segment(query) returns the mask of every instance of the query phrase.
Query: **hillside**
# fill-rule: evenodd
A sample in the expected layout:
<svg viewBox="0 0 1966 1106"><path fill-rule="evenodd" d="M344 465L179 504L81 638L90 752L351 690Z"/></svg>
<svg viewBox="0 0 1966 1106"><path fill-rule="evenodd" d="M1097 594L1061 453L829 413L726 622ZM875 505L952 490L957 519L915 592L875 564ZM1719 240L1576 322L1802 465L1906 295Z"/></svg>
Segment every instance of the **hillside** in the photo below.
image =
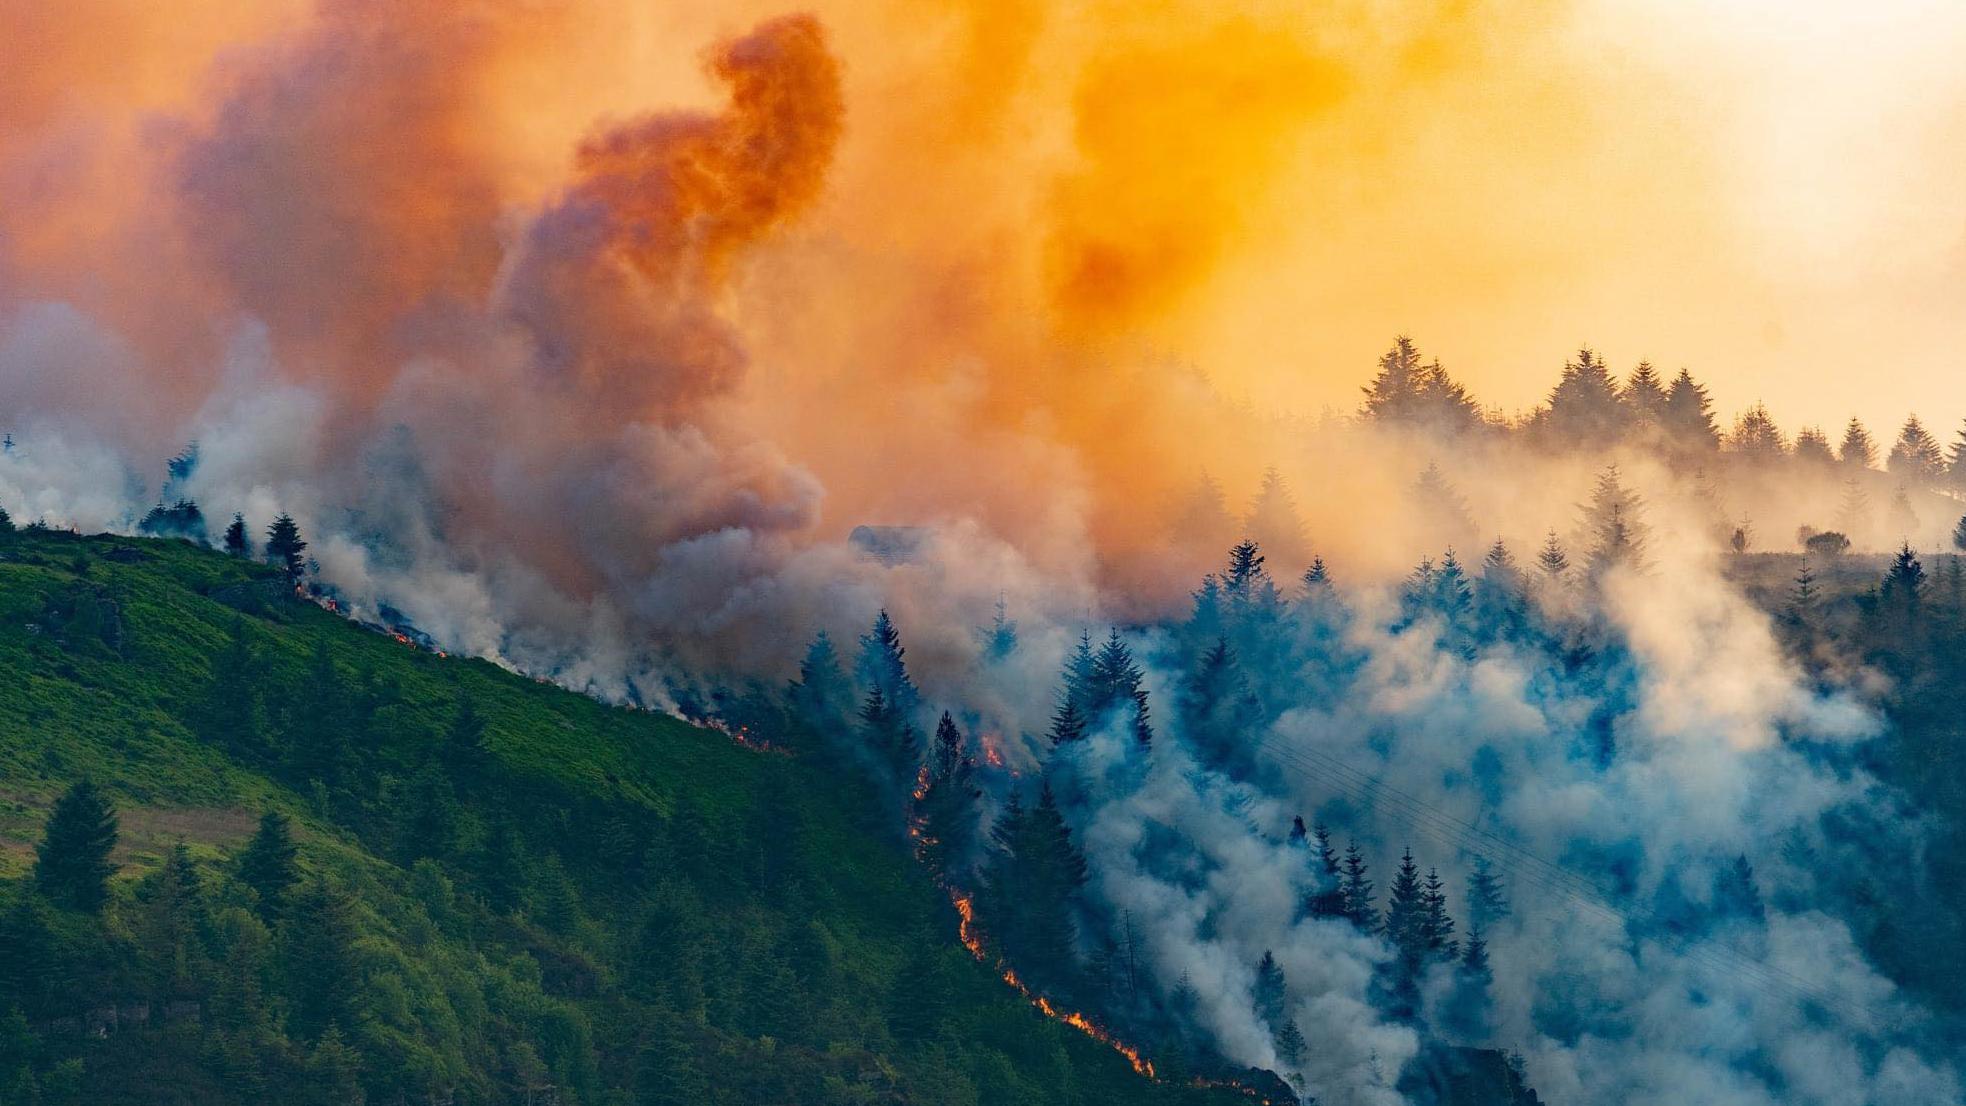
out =
<svg viewBox="0 0 1966 1106"><path fill-rule="evenodd" d="M960 947L950 906L890 837L851 813L876 807L817 756L749 748L666 717L610 707L482 663L426 653L287 597L274 571L177 542L27 531L0 539L0 990L0 1103L312 1102L805 1103L1162 1103L1248 1101L1242 1094L1146 1081L1115 1051L1031 1010ZM105 792L121 823L107 905L97 914L45 901L30 877L49 808L85 776ZM239 856L268 811L291 819L298 880L287 892L260 894L241 877Z"/></svg>

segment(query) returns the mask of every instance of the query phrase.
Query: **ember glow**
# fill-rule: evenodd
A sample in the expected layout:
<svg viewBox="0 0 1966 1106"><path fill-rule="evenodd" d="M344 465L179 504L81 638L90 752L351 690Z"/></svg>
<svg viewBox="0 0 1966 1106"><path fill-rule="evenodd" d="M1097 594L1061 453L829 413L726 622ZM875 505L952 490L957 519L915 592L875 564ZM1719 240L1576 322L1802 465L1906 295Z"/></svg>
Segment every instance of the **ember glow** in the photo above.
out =
<svg viewBox="0 0 1966 1106"><path fill-rule="evenodd" d="M1059 1021L1112 1048L1127 1059L1136 1072L1150 1079L1155 1077L1154 1066L1138 1049L1119 1040L1083 1014L1058 1008L1044 995L1034 993L1024 984L1015 971L1000 960L992 961L975 926L973 899L968 895L952 890L949 895L959 918L958 939L977 961L993 964L1004 982L1025 998L1045 1017Z"/></svg>

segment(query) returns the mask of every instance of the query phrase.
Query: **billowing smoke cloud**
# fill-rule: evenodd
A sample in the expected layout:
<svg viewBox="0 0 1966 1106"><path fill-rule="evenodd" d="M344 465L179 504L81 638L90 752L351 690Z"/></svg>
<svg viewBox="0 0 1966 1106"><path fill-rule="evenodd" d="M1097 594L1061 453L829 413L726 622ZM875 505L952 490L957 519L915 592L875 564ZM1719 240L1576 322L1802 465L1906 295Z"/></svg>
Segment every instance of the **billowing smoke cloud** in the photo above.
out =
<svg viewBox="0 0 1966 1106"><path fill-rule="evenodd" d="M440 643L611 698L671 708L713 680L781 680L814 630L846 643L885 605L901 624L922 692L1000 743L1012 769L1035 768L1060 666L1084 627L1130 622L1164 723L1152 758L1102 732L1053 764L1091 863L1093 914L1140 925L1156 989L1195 988L1189 1027L1236 1064L1285 1067L1251 1003L1256 961L1275 953L1311 1048L1297 1081L1325 1102L1387 1103L1421 1036L1376 1012L1384 942L1300 909L1316 877L1284 831L1300 811L1360 840L1382 881L1404 843L1447 871L1491 851L1517 875L1520 912L1494 939L1496 1012L1481 1044L1518 1050L1549 1101L1955 1102L1958 1076L1923 1047L1923 1016L1865 963L1844 923L1817 906L1824 815L1855 810L1888 822L1891 798L1835 754L1873 738L1878 722L1856 698L1805 681L1711 560L1721 538L1751 516L1770 547L1802 525L1845 528L1863 546L1944 540L1952 501L1925 492L1849 505L1842 473L1673 472L1642 450L1620 460L1651 503L1653 575L1612 576L1599 596L1544 595L1542 609L1594 631L1609 652L1583 674L1528 647L1465 644L1435 622L1404 623L1386 583L1450 544L1466 559L1499 536L1524 559L1553 527L1569 537L1597 466L1494 436L1451 442L1225 396L1277 375L1288 327L1240 325L1300 293L1284 265L1253 295L1248 258L1344 209L1368 214L1332 237L1374 240L1394 208L1438 238L1429 180L1486 140L1418 124L1479 85L1489 127L1545 105L1547 76L1485 81L1492 58L1521 55L1619 103L1553 35L1569 5L1470 4L1426 27L1371 4L1343 6L1316 28L1262 10L1229 20L1176 6L1151 17L964 4L905 13L843 5L823 18L769 12L734 34L724 11L321 1L315 8L221 4L167 36L142 12L102 13L98 56L40 11L29 17L42 67L0 64L0 418L15 438L0 460L0 502L17 520L128 529L154 501L166 458L196 440L196 463L170 485L213 519L299 517L328 590L360 618L392 610ZM1271 464L1297 493L1304 531L1261 534L1287 591L1314 551L1334 565L1354 613L1313 617L1265 683L1269 717L1233 771L1208 759L1174 716L1186 655L1167 621L1245 527L1237 522ZM1422 268L1362 247L1356 272L1398 270L1401 305L1456 277L1547 292L1559 229L1493 255ZM1775 888L1765 921L1727 933L1664 935L1646 922L1670 899L1705 900L1723 867L1742 855ZM1533 169L1598 145L1564 100L1529 144ZM912 555L876 556L846 537L857 524L926 527ZM1021 624L1017 651L986 661L975 631L1000 599ZM1514 165L1453 202L1525 203ZM1643 150L1626 149L1558 190L1578 194ZM1415 490L1437 461L1463 499ZM711 43L691 84L673 43ZM1325 278L1317 318L1353 309ZM1188 494L1206 470L1228 501ZM1229 354L1203 374L1176 354Z"/></svg>

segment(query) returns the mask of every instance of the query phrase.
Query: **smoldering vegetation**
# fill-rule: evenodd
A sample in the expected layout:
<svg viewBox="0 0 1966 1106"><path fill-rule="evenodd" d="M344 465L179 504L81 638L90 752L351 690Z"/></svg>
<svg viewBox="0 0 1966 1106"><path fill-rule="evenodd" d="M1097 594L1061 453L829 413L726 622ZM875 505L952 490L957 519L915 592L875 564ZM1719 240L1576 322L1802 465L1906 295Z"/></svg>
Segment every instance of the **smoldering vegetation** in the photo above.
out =
<svg viewBox="0 0 1966 1106"><path fill-rule="evenodd" d="M1255 1079L1266 1070L1323 1103L1419 1101L1478 1086L1557 1101L1917 1103L1959 1100L1962 792L1955 719L1966 459L1912 418L1899 428L1781 428L1759 407L1722 424L1696 377L1553 352L1547 402L1516 415L1485 407L1407 338L1365 367L1359 409L1287 418L1222 398L1202 372L1095 339L1175 294L1149 278L1121 303L1025 303L977 256L907 258L900 279L831 241L784 243L821 209L846 135L844 68L816 18L785 16L723 41L705 56L710 106L593 122L548 186L513 199L484 104L537 26L522 17L325 3L322 16L229 54L199 106L158 121L115 240L52 264L12 223L0 279L0 504L17 524L153 532L264 555L268 526L289 517L309 544L281 543L304 587L353 617L617 702L675 712L867 774L884 786L877 818L974 912L977 953L1154 1063L1157 1078ZM786 283L843 315L895 323L863 372L805 380L798 347L759 315L801 317ZM1079 298L1104 240L1165 219L1104 206L1094 172L1055 197L1094 225L1051 228L1049 284ZM871 307L829 285L865 278L900 304ZM138 279L161 256L179 280ZM1053 318L1056 333L997 317Z"/></svg>

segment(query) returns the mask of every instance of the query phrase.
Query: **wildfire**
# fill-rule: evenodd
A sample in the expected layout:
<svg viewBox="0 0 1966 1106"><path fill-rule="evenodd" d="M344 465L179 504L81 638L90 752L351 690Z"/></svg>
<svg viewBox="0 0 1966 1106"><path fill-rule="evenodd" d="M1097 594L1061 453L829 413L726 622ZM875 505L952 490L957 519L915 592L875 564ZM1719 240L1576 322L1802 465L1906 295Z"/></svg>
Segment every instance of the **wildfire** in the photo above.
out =
<svg viewBox="0 0 1966 1106"><path fill-rule="evenodd" d="M1112 1048L1127 1059L1135 1071L1149 1079L1155 1079L1155 1067L1138 1049L1119 1040L1098 1024L1079 1012L1060 1010L1044 995L1034 994L1009 966L998 960L995 966L1002 979L1048 1018L1059 1021ZM980 936L975 930L973 897L952 889L949 894L959 916L959 941L979 962L989 962Z"/></svg>
<svg viewBox="0 0 1966 1106"><path fill-rule="evenodd" d="M990 768L1007 771L1014 777L1019 774L1013 769L1009 769L998 743L993 735L985 734L980 739L985 764Z"/></svg>

